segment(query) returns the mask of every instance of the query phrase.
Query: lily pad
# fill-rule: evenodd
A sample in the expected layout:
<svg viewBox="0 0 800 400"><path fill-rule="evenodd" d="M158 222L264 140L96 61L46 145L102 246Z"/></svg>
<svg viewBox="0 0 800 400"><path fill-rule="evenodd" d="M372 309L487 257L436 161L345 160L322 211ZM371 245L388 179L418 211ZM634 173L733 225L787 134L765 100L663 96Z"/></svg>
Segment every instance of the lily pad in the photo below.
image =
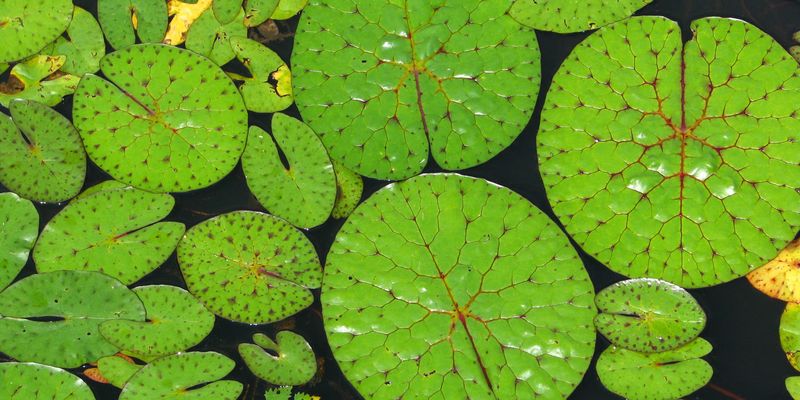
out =
<svg viewBox="0 0 800 400"><path fill-rule="evenodd" d="M87 271L57 271L33 275L16 282L0 293L0 351L19 361L31 361L64 368L73 368L117 352L117 348L105 340L98 330L99 325L107 320L124 319L142 321L145 317L145 309L138 297L119 281L100 273Z"/></svg>
<svg viewBox="0 0 800 400"><path fill-rule="evenodd" d="M577 243L591 255L615 271L629 277L648 277L666 280L688 288L712 286L735 279L774 258L800 228L800 179L796 167L800 159L800 114L792 104L800 104L800 77L796 61L773 39L745 21L707 17L691 23L693 37L683 46L678 24L662 17L636 17L600 29L578 45L556 74L543 109L540 131L537 137L540 169L554 212Z"/></svg>
<svg viewBox="0 0 800 400"><path fill-rule="evenodd" d="M540 54L536 35L506 14L508 0L446 0L435 2L408 2L364 0L311 0L300 18L292 56L295 101L304 119L320 137L334 159L360 175L381 179L403 179L420 173L428 161L429 152L442 168L449 170L468 168L489 160L512 143L529 121L536 101L540 82Z"/></svg>
<svg viewBox="0 0 800 400"><path fill-rule="evenodd" d="M331 215L334 218L339 219L348 217L359 203L361 199L364 185L361 176L353 172L337 162L333 162L334 169L337 187L335 203Z"/></svg>
<svg viewBox="0 0 800 400"><path fill-rule="evenodd" d="M253 341L257 344L243 343L238 346L239 353L250 371L259 378L273 384L280 385L296 386L305 384L313 377L317 369L315 354L310 346L302 336L289 331L280 331L276 336L275 342L267 336L262 334L254 334Z"/></svg>
<svg viewBox="0 0 800 400"><path fill-rule="evenodd" d="M105 54L105 43L103 33L98 22L90 12L76 6L73 10L72 20L66 32L69 39L60 36L42 51L43 54L65 56L65 61L60 70L64 72L78 76L88 73L95 73L99 68L100 60Z"/></svg>
<svg viewBox="0 0 800 400"><path fill-rule="evenodd" d="M234 80L242 82L239 89L248 109L255 112L266 113L278 112L287 108L293 103L292 88L292 77L291 72L285 62L273 51L260 43L245 37L231 37L229 40L233 51L241 63L249 70L251 77L247 77L236 74L228 73Z"/></svg>
<svg viewBox="0 0 800 400"><path fill-rule="evenodd" d="M270 18L276 20L283 20L288 19L299 13L304 7L308 4L309 0L279 0L279 1L275 10Z"/></svg>
<svg viewBox="0 0 800 400"><path fill-rule="evenodd" d="M146 190L160 192L182 192L206 187L220 180L232 170L238 161L246 142L247 114L243 102L234 85L219 67L209 60L190 51L164 45L147 44L134 46L107 55L101 62L101 70L109 81L91 74L84 76L75 94L73 110L74 122L84 141L88 155L97 165L117 180Z"/></svg>
<svg viewBox="0 0 800 400"><path fill-rule="evenodd" d="M134 375L144 367L122 357L116 356L109 356L98 359L97 367L104 378L108 380L109 383L118 388L123 388L133 375Z"/></svg>
<svg viewBox="0 0 800 400"><path fill-rule="evenodd" d="M79 378L59 368L33 363L18 363L9 362L0 364L0 398L7 400L94 400L95 398L89 386Z"/></svg>
<svg viewBox="0 0 800 400"><path fill-rule="evenodd" d="M245 5L245 13L244 22L247 27L256 27L272 17L279 5L279 0L246 0Z"/></svg>
<svg viewBox="0 0 800 400"><path fill-rule="evenodd" d="M45 0L37 1L4 0L0 2L0 43L4 43L0 48L0 64L19 60L36 53L59 36L68 26L72 17L73 3L69 0Z"/></svg>
<svg viewBox="0 0 800 400"><path fill-rule="evenodd" d="M787 390L792 398L792 399L796 400L800 399L800 376L786 378L785 383Z"/></svg>
<svg viewBox="0 0 800 400"><path fill-rule="evenodd" d="M217 20L224 24L228 23L234 20L242 5L243 0L214 0L212 3L212 10Z"/></svg>
<svg viewBox="0 0 800 400"><path fill-rule="evenodd" d="M231 46L230 38L235 37L247 37L247 28L243 23L244 13L241 9L239 13L231 22L224 24L220 23L215 17L213 12L207 11L202 14L192 25L188 31L185 44L186 48L207 57L219 66L223 65L235 58L235 54Z"/></svg>
<svg viewBox="0 0 800 400"><path fill-rule="evenodd" d="M209 219L191 228L178 246L178 260L182 274L190 291L214 313L229 320L253 324L263 324L278 321L290 316L311 305L313 298L310 289L319 288L322 275L319 259L311 242L299 231L283 220L264 213L245 211L236 211Z"/></svg>
<svg viewBox="0 0 800 400"><path fill-rule="evenodd" d="M73 93L78 85L80 78L70 74L55 74L65 64L66 58L62 56L37 55L13 66L5 85L0 85L0 104L8 108L11 101L15 99L24 99L36 101L50 106L54 106L62 101L64 97Z"/></svg>
<svg viewBox="0 0 800 400"><path fill-rule="evenodd" d="M29 200L21 198L16 193L0 193L0 292L11 283L27 262L29 253L35 242L38 235L39 217L37 210Z"/></svg>
<svg viewBox="0 0 800 400"><path fill-rule="evenodd" d="M794 303L788 303L782 315L780 323L780 339L781 345L789 361L794 368L800 371L800 304Z"/></svg>
<svg viewBox="0 0 800 400"><path fill-rule="evenodd" d="M169 194L155 194L132 188L102 191L69 204L50 220L43 230L33 252L38 272L61 270L83 270L98 271L115 278L127 285L137 281L161 265L175 249L186 227L180 222L158 222L168 215L174 204L174 199Z"/></svg>
<svg viewBox="0 0 800 400"><path fill-rule="evenodd" d="M246 149L242 157L242 165L248 186L259 202L270 212L301 228L310 228L320 225L326 221L330 215L336 198L336 179L331 162L322 143L313 131L301 121L283 114L274 114L272 118L272 136L255 126L251 127ZM288 162L285 166L279 153L278 146Z"/></svg>
<svg viewBox="0 0 800 400"><path fill-rule="evenodd" d="M168 8L168 14L172 17L170 21L169 26L164 38L163 43L176 46L184 43L186 39L187 33L196 20L211 7L212 0L199 0L194 3L190 3L179 0L169 0L167 4Z"/></svg>
<svg viewBox="0 0 800 400"><path fill-rule="evenodd" d="M292 395L292 386L279 386L281 387L267 389L264 394L266 400L320 400L320 396L312 396L305 393L299 392Z"/></svg>
<svg viewBox="0 0 800 400"><path fill-rule="evenodd" d="M597 362L597 370L600 380L607 389L630 400L670 400L682 398L703 387L711 379L713 368L701 358L711 352L712 346L701 337L675 350L656 353L641 353L614 346L610 347L603 352Z"/></svg>
<svg viewBox="0 0 800 400"><path fill-rule="evenodd" d="M800 267L800 238L790 243L772 260L763 266L749 273L747 277L750 282L756 289L771 297L784 301L797 303L800 302Z"/></svg>
<svg viewBox="0 0 800 400"><path fill-rule="evenodd" d="M183 351L198 344L210 333L214 326L215 317L187 291L178 287L165 285L140 286L133 290L144 304L146 311L146 318L144 322L123 320L107 321L100 326L100 332L106 339L124 352L140 359L150 359Z"/></svg>
<svg viewBox="0 0 800 400"><path fill-rule="evenodd" d="M141 43L160 43L165 36L168 25L168 13L166 0L97 0L97 15L106 38L113 48L120 49L136 44L137 35Z"/></svg>
<svg viewBox="0 0 800 400"><path fill-rule="evenodd" d="M172 355L158 359L144 367L127 382L119 396L119 400L175 400L189 398L199 400L236 400L243 389L242 383L230 380L221 380L236 367L234 361L218 353L212 352L190 352Z"/></svg>
<svg viewBox="0 0 800 400"><path fill-rule="evenodd" d="M321 298L325 328L333 354L345 375L365 399L440 398L456 393L458 398L518 398L565 399L581 380L590 363L595 344L593 286L577 254L566 237L548 217L520 195L484 180L449 174L420 176L379 190L357 208L339 232L327 258Z"/></svg>
<svg viewBox="0 0 800 400"><path fill-rule="evenodd" d="M131 186L121 182L113 180L107 180L99 183L86 189L77 196L70 201L73 202L83 199L95 194L106 191L114 191L124 189L132 189Z"/></svg>
<svg viewBox="0 0 800 400"><path fill-rule="evenodd" d="M83 185L86 172L86 158L82 142L78 133L68 119L56 111L38 102L25 100L13 100L10 105L11 119L0 113L0 182L7 188L30 200L41 202L59 202L67 200L77 195Z"/></svg>
<svg viewBox="0 0 800 400"><path fill-rule="evenodd" d="M609 339L613 344L627 349L645 353L671 350L695 339L705 327L706 315L695 299L685 290L676 285L661 280L641 278L619 282L604 289L596 296L595 301L600 313L595 318L595 325L600 333Z"/></svg>
<svg viewBox="0 0 800 400"><path fill-rule="evenodd" d="M527 26L540 30L561 33L570 33L596 29L631 16L639 9L652 2L652 0L618 0L614 1L594 0L583 1L567 0L551 0L547 1L533 0L515 0L508 12L514 19Z"/></svg>

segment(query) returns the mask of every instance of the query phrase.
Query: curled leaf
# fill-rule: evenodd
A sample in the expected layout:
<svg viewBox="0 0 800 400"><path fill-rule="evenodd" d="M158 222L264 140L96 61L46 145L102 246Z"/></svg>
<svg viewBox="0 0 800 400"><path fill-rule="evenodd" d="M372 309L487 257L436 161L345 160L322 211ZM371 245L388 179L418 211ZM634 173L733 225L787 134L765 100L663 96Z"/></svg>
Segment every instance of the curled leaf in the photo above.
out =
<svg viewBox="0 0 800 400"><path fill-rule="evenodd" d="M80 78L74 75L57 72L64 65L66 58L62 56L35 55L24 61L13 66L6 83L0 83L0 105L7 107L13 99L23 99L36 101L50 106L54 106L62 101L64 97L73 93L78 85Z"/></svg>

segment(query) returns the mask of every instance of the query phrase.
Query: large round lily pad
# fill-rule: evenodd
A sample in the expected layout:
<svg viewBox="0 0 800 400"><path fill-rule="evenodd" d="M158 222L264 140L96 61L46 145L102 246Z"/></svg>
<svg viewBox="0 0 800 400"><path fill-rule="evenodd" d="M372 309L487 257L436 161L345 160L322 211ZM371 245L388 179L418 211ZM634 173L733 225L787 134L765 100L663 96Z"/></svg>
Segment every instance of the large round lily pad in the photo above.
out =
<svg viewBox="0 0 800 400"><path fill-rule="evenodd" d="M245 211L237 211L218 216L203 222L190 229L178 246L178 259L183 276L190 291L214 313L229 320L255 324L262 324L277 321L292 315L312 304L313 296L310 289L319 288L322 275L320 262L312 243L299 231L283 220L264 213Z"/></svg>
<svg viewBox="0 0 800 400"><path fill-rule="evenodd" d="M789 361L794 368L800 371L800 304L794 303L788 303L781 317L780 324L780 339L781 345Z"/></svg>
<svg viewBox="0 0 800 400"><path fill-rule="evenodd" d="M800 160L800 120L796 105L800 103L800 80L797 63L776 41L745 21L709 17L692 22L693 37L683 45L679 25L662 17L636 17L602 28L578 45L556 73L542 113L541 127L537 138L540 169L554 211L578 245L612 269L626 276L659 278L686 287L704 287L730 281L771 260L794 236L799 227L800 181L796 166Z"/></svg>
<svg viewBox="0 0 800 400"><path fill-rule="evenodd" d="M145 317L145 309L138 297L119 281L97 272L83 271L56 271L48 273L36 274L16 282L0 293L0 351L19 361L31 361L66 368L73 368L117 352L117 348L103 338L98 329L99 325L107 320L122 319L143 321Z"/></svg>
<svg viewBox="0 0 800 400"><path fill-rule="evenodd" d="M35 242L38 235L39 217L37 210L29 200L24 199L13 193L0 193L0 292L12 282L27 262L29 253Z"/></svg>
<svg viewBox="0 0 800 400"><path fill-rule="evenodd" d="M769 296L783 301L800 303L800 238L790 243L772 260L748 274L747 278L754 287Z"/></svg>
<svg viewBox="0 0 800 400"><path fill-rule="evenodd" d="M510 0L445 0L436 2L373 0L312 0L304 10L298 28L292 58L295 100L303 118L320 136L333 158L359 174L379 179L402 179L418 174L427 164L430 152L438 164L449 171L482 164L507 147L528 123L536 100L540 81L540 52L535 34L506 15Z"/></svg>
<svg viewBox="0 0 800 400"><path fill-rule="evenodd" d="M163 0L97 0L97 11L99 22L108 41L114 49L120 49L136 44L137 35L142 43L158 43L164 38L168 23L167 2Z"/></svg>
<svg viewBox="0 0 800 400"><path fill-rule="evenodd" d="M577 254L565 236L547 216L522 197L509 190L483 180L450 174L425 175L381 189L358 207L343 226L328 255L321 298L326 332L334 355L345 375L366 399L440 398L453 394L458 398L523 398L564 399L582 379L594 352L595 333L592 320L595 315L593 286Z"/></svg>
<svg viewBox="0 0 800 400"><path fill-rule="evenodd" d="M66 30L71 21L73 5L71 0L41 0L37 1L15 0L0 0L0 44L0 64L19 60L35 53L57 38L60 34Z"/></svg>
<svg viewBox="0 0 800 400"><path fill-rule="evenodd" d="M70 39L60 36L41 52L45 54L64 56L66 60L60 70L67 73L81 76L86 73L95 73L99 68L100 60L105 54L105 43L103 33L98 22L90 12L76 6L73 10L72 20L66 32Z"/></svg>
<svg viewBox="0 0 800 400"><path fill-rule="evenodd" d="M295 386L306 384L313 377L317 369L317 362L313 350L301 335L288 331L280 331L276 336L275 342L264 334L256 334L252 337L255 344L243 343L238 346L239 353L247 366L254 375L272 384Z"/></svg>
<svg viewBox="0 0 800 400"><path fill-rule="evenodd" d="M549 0L545 1L537 0L515 0L508 13L522 24L539 30L566 33L579 32L598 28L628 17L640 9L654 0L617 0L613 1L595 0Z"/></svg>
<svg viewBox="0 0 800 400"><path fill-rule="evenodd" d="M101 168L118 180L149 191L168 192L182 192L206 187L220 180L234 168L244 148L247 134L247 115L242 99L233 83L218 66L206 58L189 51L166 45L146 44L132 46L108 55L101 60L101 69L107 80L91 74L83 77L75 94L73 110L74 122L84 141L88 155Z"/></svg>
<svg viewBox="0 0 800 400"><path fill-rule="evenodd" d="M0 364L0 398L7 400L95 400L94 396L88 385L78 377L58 368L34 363L18 363L9 362Z"/></svg>

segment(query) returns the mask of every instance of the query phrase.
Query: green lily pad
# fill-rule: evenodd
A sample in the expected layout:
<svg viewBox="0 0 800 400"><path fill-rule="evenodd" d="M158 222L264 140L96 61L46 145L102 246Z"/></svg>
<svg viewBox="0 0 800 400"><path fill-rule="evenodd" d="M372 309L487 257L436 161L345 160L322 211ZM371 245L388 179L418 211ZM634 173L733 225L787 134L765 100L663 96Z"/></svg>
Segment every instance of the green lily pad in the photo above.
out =
<svg viewBox="0 0 800 400"><path fill-rule="evenodd" d="M242 383L230 380L221 380L236 367L234 361L218 353L212 352L189 352L163 357L145 366L126 383L120 395L118 400L174 400L190 398L196 400L236 400L243 389Z"/></svg>
<svg viewBox="0 0 800 400"><path fill-rule="evenodd" d="M91 74L84 76L75 94L73 110L74 122L84 141L88 155L97 165L117 180L146 190L160 192L182 192L206 187L220 180L234 168L244 148L247 134L247 112L235 86L219 67L209 60L190 51L164 45L147 44L128 47L105 56L101 62L101 70L109 81Z"/></svg>
<svg viewBox="0 0 800 400"><path fill-rule="evenodd" d="M275 10L270 18L276 20L283 20L288 19L299 13L304 7L308 4L309 0L279 0L279 1Z"/></svg>
<svg viewBox="0 0 800 400"><path fill-rule="evenodd" d="M0 398L7 400L94 400L95 398L89 386L79 378L59 368L33 363L18 363L9 362L0 364Z"/></svg>
<svg viewBox="0 0 800 400"><path fill-rule="evenodd" d="M243 22L244 16L244 12L240 10L239 14L231 21L225 24L221 23L215 17L213 11L206 11L194 22L187 33L186 42L185 41L186 48L207 57L217 64L221 66L235 58L235 54L231 46L230 38L235 37L247 37L247 29Z"/></svg>
<svg viewBox="0 0 800 400"><path fill-rule="evenodd" d="M515 0L508 12L515 19L524 25L540 30L561 33L571 33L595 29L629 17L641 8L653 1L651 0L619 0L615 1L591 0L586 1L562 0L541 1L537 0Z"/></svg>
<svg viewBox="0 0 800 400"><path fill-rule="evenodd" d="M357 207L338 234L327 257L321 298L325 328L333 354L342 370L361 395L370 399L439 398L456 392L460 398L530 399L564 399L577 386L589 365L595 344L593 286L578 256L561 230L530 202L510 190L483 180L451 174L425 175L383 188Z"/></svg>
<svg viewBox="0 0 800 400"><path fill-rule="evenodd" d="M114 191L124 189L132 189L131 186L121 182L113 180L107 180L99 183L86 189L77 196L70 201L73 202L83 199L95 194L106 191Z"/></svg>
<svg viewBox="0 0 800 400"><path fill-rule="evenodd" d="M299 231L283 220L264 213L245 211L236 211L209 219L191 228L178 246L178 260L182 274L190 291L214 313L229 320L253 324L263 324L281 320L294 314L311 305L313 297L310 289L319 288L322 275L320 262L312 243Z"/></svg>
<svg viewBox="0 0 800 400"><path fill-rule="evenodd" d="M711 352L712 346L701 337L675 350L656 353L641 353L614 346L610 347L603 352L597 362L597 370L600 380L607 389L630 400L672 400L687 396L707 384L713 373L712 367L701 358Z"/></svg>
<svg viewBox="0 0 800 400"><path fill-rule="evenodd" d="M160 266L174 250L185 229L181 222L158 222L168 215L174 204L174 199L169 194L155 194L132 188L113 190L105 190L69 204L50 220L43 230L33 252L38 272L61 270L85 270L98 271L113 277L128 285L137 281Z"/></svg>
<svg viewBox="0 0 800 400"><path fill-rule="evenodd" d="M93 73L99 70L100 60L105 54L105 43L103 33L97 21L91 13L77 6L73 10L72 20L66 32L70 39L60 36L43 50L43 54L63 56L66 58L64 63L60 70L64 72L78 76L88 73Z"/></svg>
<svg viewBox="0 0 800 400"><path fill-rule="evenodd" d="M161 42L165 35L168 25L167 1L162 0L97 0L97 13L100 25L108 41L114 49L120 49L136 44L137 35L141 43L156 43Z"/></svg>
<svg viewBox="0 0 800 400"><path fill-rule="evenodd" d="M123 388L126 383L140 370L144 367L140 365L131 362L121 357L115 356L108 356L99 359L97 362L97 367L104 378L106 378L110 384L118 388Z"/></svg>
<svg viewBox="0 0 800 400"><path fill-rule="evenodd" d="M335 203L331 215L334 218L339 219L348 217L359 203L361 199L364 185L361 176L353 172L337 162L333 162L334 169L337 187Z"/></svg>
<svg viewBox="0 0 800 400"><path fill-rule="evenodd" d="M145 308L134 293L118 281L100 273L88 271L56 271L33 275L16 282L0 293L0 351L19 361L31 361L64 368L73 368L117 352L117 348L102 337L97 328L106 320L123 319L143 321L145 317Z"/></svg>
<svg viewBox="0 0 800 400"><path fill-rule="evenodd" d="M69 0L47 0L37 1L4 0L0 2L0 43L4 43L0 50L0 63L16 61L36 53L59 36L68 26L72 17L73 3Z"/></svg>
<svg viewBox="0 0 800 400"><path fill-rule="evenodd" d="M595 325L599 332L609 339L613 344L627 349L645 353L666 351L676 348L695 339L705 327L706 315L695 299L685 290L676 285L661 280L641 278L619 282L600 291L594 300L600 312L595 318Z"/></svg>
<svg viewBox="0 0 800 400"><path fill-rule="evenodd" d="M272 384L294 386L302 385L311 380L316 372L317 366L315 355L311 347L301 335L288 331L280 331L276 336L275 342L267 336L262 334L255 334L252 339L256 344L245 343L239 344L238 351L247 366L254 375Z"/></svg>
<svg viewBox="0 0 800 400"><path fill-rule="evenodd" d="M0 291L10 284L19 273L27 262L29 253L35 242L38 235L39 217L37 210L29 200L21 198L16 193L6 192L0 194Z"/></svg>
<svg viewBox="0 0 800 400"><path fill-rule="evenodd" d="M334 159L360 175L382 179L403 179L420 173L428 161L429 151L440 167L449 170L468 168L489 160L512 143L529 121L536 101L540 82L540 52L535 34L504 13L509 6L508 0L447 0L435 2L406 2L365 0L312 0L304 10L299 24L292 55L295 101L304 119L320 137Z"/></svg>
<svg viewBox="0 0 800 400"><path fill-rule="evenodd" d="M780 325L780 339L781 345L790 363L796 370L800 371L800 304L796 303L787 303L781 318Z"/></svg>
<svg viewBox="0 0 800 400"><path fill-rule="evenodd" d="M800 183L796 167L800 159L800 115L792 104L800 104L800 80L797 63L776 41L745 21L709 17L692 22L693 38L683 46L678 24L662 17L636 17L601 29L579 44L557 72L543 109L540 131L537 137L540 169L552 208L574 240L596 259L627 277L648 277L666 280L687 288L704 287L730 281L773 259L800 229Z"/></svg>
<svg viewBox="0 0 800 400"><path fill-rule="evenodd" d="M248 110L263 113L271 113L280 111L289 107L294 101L292 94L292 76L288 66L275 52L258 42L244 37L231 37L229 41L236 56L243 65L250 71L251 77L247 77L236 74L228 73L234 80L242 82L239 88Z"/></svg>
<svg viewBox="0 0 800 400"><path fill-rule="evenodd" d="M266 400L320 400L319 397L309 395L305 393L299 392L292 395L292 386L279 386L281 387L266 389L264 395Z"/></svg>
<svg viewBox="0 0 800 400"><path fill-rule="evenodd" d="M54 106L62 101L64 97L73 93L78 85L80 78L72 74L54 75L65 63L66 58L62 56L37 55L13 66L11 70L8 84L4 87L0 85L0 104L8 108L11 101L15 99L24 99L36 101L50 106Z"/></svg>
<svg viewBox="0 0 800 400"><path fill-rule="evenodd" d="M25 100L13 100L10 105L11 118L0 114L0 184L26 198L40 202L59 202L67 200L77 195L83 185L86 172L86 158L82 142L78 133L68 119L56 111L38 102Z"/></svg>
<svg viewBox="0 0 800 400"><path fill-rule="evenodd" d="M227 24L235 19L242 6L242 0L213 0L212 5L212 10L216 19L222 23Z"/></svg>
<svg viewBox="0 0 800 400"><path fill-rule="evenodd" d="M792 398L792 399L796 400L800 399L800 376L786 378L785 383L787 390Z"/></svg>
<svg viewBox="0 0 800 400"><path fill-rule="evenodd" d="M187 291L178 287L165 285L140 286L133 290L144 304L146 311L146 322L120 320L108 321L100 325L100 332L106 339L124 352L140 359L150 359L183 351L198 344L210 333L214 326L215 317Z"/></svg>
<svg viewBox="0 0 800 400"><path fill-rule="evenodd" d="M272 118L272 136L256 126L251 127L246 149L242 157L242 167L247 180L247 185L258 200L270 213L285 219L292 224L301 228L310 228L320 225L326 221L331 213L336 196L336 179L331 162L322 143L313 131L303 122L283 114L274 114ZM288 165L284 166L279 153L278 146L285 156Z"/></svg>
<svg viewBox="0 0 800 400"><path fill-rule="evenodd" d="M247 27L254 27L261 24L271 17L278 7L279 5L279 0L246 0L245 5L245 13L244 22Z"/></svg>

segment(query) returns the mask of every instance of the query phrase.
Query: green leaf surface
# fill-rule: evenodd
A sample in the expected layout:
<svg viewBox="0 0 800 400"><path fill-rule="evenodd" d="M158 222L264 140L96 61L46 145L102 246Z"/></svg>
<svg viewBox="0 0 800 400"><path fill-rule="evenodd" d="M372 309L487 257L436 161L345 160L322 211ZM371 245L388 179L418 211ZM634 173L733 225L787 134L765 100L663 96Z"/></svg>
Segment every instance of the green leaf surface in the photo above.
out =
<svg viewBox="0 0 800 400"><path fill-rule="evenodd" d="M33 247L38 235L39 217L38 213L32 202L26 199L20 198L16 193L6 192L0 194L0 291L10 284L19 273L27 262L30 251Z"/></svg>
<svg viewBox="0 0 800 400"><path fill-rule="evenodd" d="M245 11L244 24L249 27L254 27L261 24L271 17L278 7L279 3L279 0L247 0L245 3Z"/></svg>
<svg viewBox="0 0 800 400"><path fill-rule="evenodd" d="M279 0L276 8L272 14L270 18L274 20L283 20L288 19L299 13L304 7L308 4L309 0Z"/></svg>
<svg viewBox="0 0 800 400"><path fill-rule="evenodd" d="M68 38L60 36L52 43L42 50L43 54L63 56L66 58L64 64L60 69L61 71L78 76L88 73L95 73L100 67L100 60L105 54L105 43L103 33L97 21L91 13L77 6L73 10L72 20L66 32Z"/></svg>
<svg viewBox="0 0 800 400"><path fill-rule="evenodd" d="M781 346L786 354L787 359L796 370L800 371L800 304L796 303L787 303L780 321L780 338Z"/></svg>
<svg viewBox="0 0 800 400"><path fill-rule="evenodd" d="M333 163L337 186L335 203L331 215L334 218L339 219L348 217L360 202L362 196L364 184L362 177L345 167L339 163L334 161Z"/></svg>
<svg viewBox="0 0 800 400"><path fill-rule="evenodd" d="M178 245L178 261L185 281L190 291L214 313L229 320L253 324L263 324L281 320L294 314L311 305L313 298L310 289L319 288L322 275L320 262L312 243L299 231L283 220L264 213L245 211L236 211L212 218L192 227Z"/></svg>
<svg viewBox="0 0 800 400"><path fill-rule="evenodd" d="M75 94L73 109L74 121L84 141L89 157L101 168L117 180L149 191L166 192L183 192L206 187L220 180L234 168L244 148L247 134L247 113L237 89L220 68L209 60L190 51L164 45L135 45L108 55L101 60L101 69L107 80L94 75L85 75Z"/></svg>
<svg viewBox="0 0 800 400"><path fill-rule="evenodd" d="M540 30L561 33L568 33L579 32L598 28L629 17L639 9L652 2L652 0L617 0L613 1L595 0L578 1L574 0L515 0L510 8L509 13L512 17L524 25Z"/></svg>
<svg viewBox="0 0 800 400"><path fill-rule="evenodd" d="M242 165L248 186L259 202L271 213L286 220L297 227L308 228L320 225L326 221L330 215L336 198L336 179L333 168L324 146L314 132L303 122L283 114L274 114L272 118L272 136L256 126L251 127L246 149L242 157ZM284 167L278 148L285 156L288 165Z"/></svg>
<svg viewBox="0 0 800 400"><path fill-rule="evenodd" d="M266 113L278 112L287 108L293 103L294 99L292 95L292 76L289 68L279 55L267 47L256 41L243 37L231 37L229 40L232 48L237 58L248 70L251 76L247 77L229 73L234 80L242 82L239 89L248 109L255 112Z"/></svg>
<svg viewBox="0 0 800 400"><path fill-rule="evenodd" d="M86 198L98 193L108 191L115 191L125 189L132 189L131 186L121 182L113 180L106 180L92 186L86 189L77 196L70 201L73 202Z"/></svg>
<svg viewBox="0 0 800 400"><path fill-rule="evenodd" d="M31 361L64 368L74 368L117 352L117 348L103 338L98 329L99 325L107 320L122 319L142 321L145 317L145 308L134 293L118 281L101 273L86 271L57 271L33 275L16 282L0 293L0 351L19 361Z"/></svg>
<svg viewBox="0 0 800 400"><path fill-rule="evenodd" d="M167 2L163 0L97 0L97 13L99 21L106 38L113 48L118 50L136 44L137 35L141 43L156 43L161 42L165 35L168 24Z"/></svg>
<svg viewBox="0 0 800 400"><path fill-rule="evenodd" d="M787 390L792 398L792 399L796 400L800 399L800 376L790 377L786 378L785 383Z"/></svg>
<svg viewBox="0 0 800 400"><path fill-rule="evenodd" d="M428 398L564 399L577 386L589 365L595 344L593 286L577 254L559 228L543 213L517 193L486 181L452 174L422 176L384 187L360 205L343 225L328 255L321 298L328 340L341 369L362 396L369 399Z"/></svg>
<svg viewBox="0 0 800 400"><path fill-rule="evenodd" d="M165 285L140 286L132 290L139 296L146 309L146 322L121 320L107 321L100 326L100 332L106 339L124 352L140 359L150 359L183 351L198 344L210 333L214 326L215 317L187 291L178 287Z"/></svg>
<svg viewBox="0 0 800 400"><path fill-rule="evenodd" d="M216 19L222 23L226 24L236 19L242 5L242 0L214 0L212 3L212 10Z"/></svg>
<svg viewBox="0 0 800 400"><path fill-rule="evenodd" d="M267 389L264 394L266 400L320 400L320 396L312 396L305 393L299 392L292 395L292 386L279 386L281 387Z"/></svg>
<svg viewBox="0 0 800 400"><path fill-rule="evenodd" d="M0 364L0 398L7 400L94 400L95 398L89 386L79 378L62 369L34 363L23 363L8 362Z"/></svg>
<svg viewBox="0 0 800 400"><path fill-rule="evenodd" d="M630 400L668 400L679 399L690 394L704 386L711 378L713 371L711 366L701 358L711 352L712 346L701 337L675 350L656 353L641 353L614 346L607 348L601 355L597 363L597 370L600 380L607 389Z"/></svg>
<svg viewBox="0 0 800 400"><path fill-rule="evenodd" d="M68 26L72 17L73 3L69 0L41 0L37 1L15 0L0 0L0 43L4 43L0 48L0 63L6 63L19 60L36 53L59 36Z"/></svg>
<svg viewBox="0 0 800 400"><path fill-rule="evenodd" d="M50 106L54 106L62 101L65 96L73 94L80 80L77 76L69 74L60 75L55 73L65 64L66 58L62 56L35 55L24 61L14 65L11 70L8 81L14 82L4 88L0 87L0 104L8 108L11 101L15 99L23 99L36 101Z"/></svg>
<svg viewBox="0 0 800 400"><path fill-rule="evenodd" d="M317 366L315 355L311 347L301 335L288 331L282 331L277 333L275 341L262 334L255 334L252 339L256 344L245 343L239 344L238 351L247 366L254 375L270 383L278 385L298 386L306 383L316 374Z"/></svg>
<svg viewBox="0 0 800 400"><path fill-rule="evenodd" d="M69 120L56 111L39 102L24 100L13 100L10 105L10 118L0 113L0 183L10 190L33 201L57 203L70 199L78 194L83 185L86 173L86 158L82 142L78 133Z"/></svg>
<svg viewBox="0 0 800 400"><path fill-rule="evenodd" d="M292 56L295 100L303 118L321 138L334 159L360 175L382 179L403 179L420 173L428 161L429 151L440 166L448 170L468 168L487 161L511 144L530 120L540 84L540 54L536 35L503 12L509 8L509 0L445 0L434 2L423 0L312 0L304 10L299 24Z"/></svg>
<svg viewBox="0 0 800 400"><path fill-rule="evenodd" d="M230 38L235 37L247 37L247 29L243 22L244 16L244 12L240 10L239 14L229 23L223 24L216 19L213 12L209 10L205 12L193 23L188 31L185 44L186 48L207 57L217 64L221 66L232 60L235 56L230 42Z"/></svg>
<svg viewBox="0 0 800 400"><path fill-rule="evenodd" d="M98 271L113 277L128 285L137 281L160 266L174 250L185 229L183 223L171 222L159 222L173 209L174 199L169 194L155 194L132 188L102 191L69 204L50 220L43 230L33 252L39 273L57 270L83 270Z"/></svg>
<svg viewBox="0 0 800 400"><path fill-rule="evenodd" d="M683 45L678 24L662 17L636 17L601 29L579 44L557 72L543 109L540 131L537 137L540 169L552 208L577 243L589 254L625 276L659 278L689 288L710 286L730 281L771 260L794 237L800 225L800 175L796 166L800 161L800 120L796 105L800 103L800 80L797 63L776 41L748 23L734 19L706 18L692 22L693 37Z"/></svg>
<svg viewBox="0 0 800 400"><path fill-rule="evenodd" d="M97 363L97 367L104 378L108 380L110 384L118 388L123 388L133 375L134 375L144 367L141 365L135 364L121 357L115 356L109 356L98 359Z"/></svg>

